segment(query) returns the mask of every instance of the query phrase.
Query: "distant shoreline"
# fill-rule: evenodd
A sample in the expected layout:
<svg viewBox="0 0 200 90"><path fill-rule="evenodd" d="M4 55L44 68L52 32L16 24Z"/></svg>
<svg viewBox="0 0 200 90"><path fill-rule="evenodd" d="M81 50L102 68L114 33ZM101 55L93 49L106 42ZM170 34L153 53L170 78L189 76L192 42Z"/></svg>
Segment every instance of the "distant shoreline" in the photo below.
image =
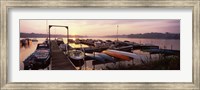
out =
<svg viewBox="0 0 200 90"><path fill-rule="evenodd" d="M124 35L120 35L116 36L118 35L101 36L89 36L73 35L68 36L71 38L118 38L116 37L121 38L128 38L132 39L130 38L143 39L169 39L169 40L171 39L180 40L180 34L168 33L146 33L142 34L134 34ZM20 38L46 38L50 36L48 34L44 34L30 33L20 33ZM51 38L67 38L67 36L65 35L51 35Z"/></svg>
<svg viewBox="0 0 200 90"><path fill-rule="evenodd" d="M179 39L170 39L156 38L133 38L123 37L119 37L119 39L122 38L135 39L155 39L160 40L158 39L163 40L181 40ZM115 37L81 37L84 38L92 38L90 39L97 38L117 38ZM28 38L48 38L46 37L19 37L21 38L25 38L23 39ZM66 37L60 37L63 38L68 38ZM52 37L50 38L54 38L56 37ZM69 38L73 38L75 37L71 37ZM81 39L80 37L79 39Z"/></svg>

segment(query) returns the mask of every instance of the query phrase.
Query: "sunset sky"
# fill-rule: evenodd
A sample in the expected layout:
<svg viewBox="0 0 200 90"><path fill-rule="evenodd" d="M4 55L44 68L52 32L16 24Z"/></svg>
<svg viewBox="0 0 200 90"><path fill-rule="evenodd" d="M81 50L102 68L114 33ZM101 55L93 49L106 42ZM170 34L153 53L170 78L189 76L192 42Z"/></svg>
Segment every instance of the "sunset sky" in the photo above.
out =
<svg viewBox="0 0 200 90"><path fill-rule="evenodd" d="M20 32L29 33L38 33L47 34L47 26L45 25L64 25L68 26L70 31L69 30L70 35L81 35L96 36L115 35L116 35L117 29L117 25L119 26L118 31L119 29L119 35L128 34L146 33L153 32L159 32L163 33L167 32L174 33L180 33L180 20L171 20L173 19L159 20L160 19L153 20L143 19L145 20L139 19L131 19L127 20L20 20ZM52 27L51 30L52 34L64 34L66 33L66 29L64 28L60 28Z"/></svg>

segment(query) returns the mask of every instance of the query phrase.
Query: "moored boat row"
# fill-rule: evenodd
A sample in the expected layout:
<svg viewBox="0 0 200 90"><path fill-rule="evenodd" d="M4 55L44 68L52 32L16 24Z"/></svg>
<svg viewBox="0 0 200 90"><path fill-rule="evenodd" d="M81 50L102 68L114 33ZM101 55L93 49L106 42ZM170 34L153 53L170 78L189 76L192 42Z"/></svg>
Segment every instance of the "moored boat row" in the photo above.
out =
<svg viewBox="0 0 200 90"><path fill-rule="evenodd" d="M74 65L74 66L79 67L80 67L87 63L85 61L91 60L92 61L92 65L104 64L111 63L115 63L119 61L127 61L140 60L144 60L144 56L134 53L131 51L139 49L145 52L149 52L151 54L155 54L172 55L176 55L181 52L179 52L175 50L171 50L159 49L159 47L154 45L147 45L139 44L132 42L127 41L121 42L122 41L115 42L117 41L111 41L107 40L105 41L101 40L97 40L97 41L91 39L87 40L82 39L76 39L74 42L71 38L71 40L69 44L64 43L63 39L59 38L61 39L56 39L56 42L59 47L66 55L71 61ZM48 39L42 44L38 44L38 45L35 51L28 58L24 60L24 69L43 69L48 67L50 63L50 57L51 59L49 43ZM85 41L92 42L89 44L83 44L87 42ZM93 45L89 45L92 44L93 42Z"/></svg>
<svg viewBox="0 0 200 90"><path fill-rule="evenodd" d="M138 49L142 50L146 50L146 52L153 53L155 53L155 50L152 49L160 50L158 46L152 45L148 45L138 44L133 42L125 41L124 42L118 41L119 42L113 41L115 42L107 40L105 41L101 40L83 39L76 39L74 42L72 39L68 46L69 51L69 55L66 56L69 56L71 61L72 61L75 66L80 67L87 63L84 61L92 60L92 64L94 65L99 64L114 63L118 61L132 61L136 59L139 60L145 60L145 58L144 56L133 53L132 50L136 50ZM67 44L65 44L65 49L67 46ZM107 45L106 49L105 46L105 45ZM61 43L60 48L62 45ZM66 48L65 50L67 51ZM167 54L166 52L165 54Z"/></svg>

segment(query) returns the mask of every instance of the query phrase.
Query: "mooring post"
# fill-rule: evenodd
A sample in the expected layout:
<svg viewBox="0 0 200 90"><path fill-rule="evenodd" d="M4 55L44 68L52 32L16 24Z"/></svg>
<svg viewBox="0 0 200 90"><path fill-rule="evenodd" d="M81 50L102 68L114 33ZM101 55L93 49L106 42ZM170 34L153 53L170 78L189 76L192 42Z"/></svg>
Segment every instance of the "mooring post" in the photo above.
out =
<svg viewBox="0 0 200 90"><path fill-rule="evenodd" d="M49 27L49 41L50 53L51 56L51 50L52 52L51 48L51 44L50 37L51 39L50 34L50 30L52 26L50 24ZM47 43L48 45L48 42Z"/></svg>
<svg viewBox="0 0 200 90"><path fill-rule="evenodd" d="M85 52L84 47L83 49L81 42L80 44L81 48L83 51L84 55L83 59L85 66L85 71L86 69L86 65L87 67L85 57Z"/></svg>
<svg viewBox="0 0 200 90"><path fill-rule="evenodd" d="M69 57L69 30L68 26L66 26L67 32L67 53Z"/></svg>

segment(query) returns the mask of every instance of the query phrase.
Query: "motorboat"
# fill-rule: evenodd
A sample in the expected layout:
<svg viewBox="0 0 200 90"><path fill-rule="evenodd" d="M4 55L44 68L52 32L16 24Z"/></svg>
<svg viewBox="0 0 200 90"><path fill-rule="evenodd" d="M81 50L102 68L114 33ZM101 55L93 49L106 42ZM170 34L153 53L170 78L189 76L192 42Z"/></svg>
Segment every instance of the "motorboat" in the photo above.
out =
<svg viewBox="0 0 200 90"><path fill-rule="evenodd" d="M32 70L43 69L49 66L50 62L50 52L49 45L42 43L43 44L38 44L36 49L28 58L23 61L24 65L24 70L28 70L30 69Z"/></svg>
<svg viewBox="0 0 200 90"><path fill-rule="evenodd" d="M64 44L64 42L62 38L58 38L57 41L57 45L60 46L60 44Z"/></svg>

